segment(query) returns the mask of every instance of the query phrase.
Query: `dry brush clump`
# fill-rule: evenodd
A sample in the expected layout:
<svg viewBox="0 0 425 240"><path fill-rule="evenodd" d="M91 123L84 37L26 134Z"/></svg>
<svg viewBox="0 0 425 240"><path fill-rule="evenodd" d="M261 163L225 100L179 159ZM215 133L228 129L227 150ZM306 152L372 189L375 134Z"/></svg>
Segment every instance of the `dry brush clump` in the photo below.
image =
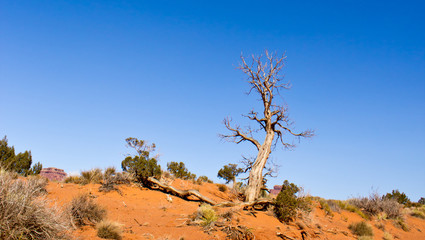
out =
<svg viewBox="0 0 425 240"><path fill-rule="evenodd" d="M372 216L376 216L380 213L385 213L389 219L390 218L395 219L403 216L401 209L402 205L397 202L396 200L387 198L381 198L376 192L368 197L355 198L348 200L349 203L363 210L367 214Z"/></svg>
<svg viewBox="0 0 425 240"><path fill-rule="evenodd" d="M367 222L363 221L364 222L359 222L350 224L348 228L352 231L352 233L358 236L373 236L373 230L371 226Z"/></svg>
<svg viewBox="0 0 425 240"><path fill-rule="evenodd" d="M71 222L74 227L79 227L79 226L95 224L103 220L106 216L106 210L91 199L89 194L82 194L73 198L68 207L69 214L71 215Z"/></svg>
<svg viewBox="0 0 425 240"><path fill-rule="evenodd" d="M98 237L106 239L113 239L118 240L122 239L122 225L116 222L108 221L102 221L97 224L96 223L97 235Z"/></svg>
<svg viewBox="0 0 425 240"><path fill-rule="evenodd" d="M44 188L46 184L45 180L41 178L28 178L26 181L21 179L14 179L14 175L4 171L0 171L0 239L8 240L27 239L32 239L36 240L40 239L67 239L66 232L69 228L69 221L58 207L52 207L52 204L43 196L46 192Z"/></svg>

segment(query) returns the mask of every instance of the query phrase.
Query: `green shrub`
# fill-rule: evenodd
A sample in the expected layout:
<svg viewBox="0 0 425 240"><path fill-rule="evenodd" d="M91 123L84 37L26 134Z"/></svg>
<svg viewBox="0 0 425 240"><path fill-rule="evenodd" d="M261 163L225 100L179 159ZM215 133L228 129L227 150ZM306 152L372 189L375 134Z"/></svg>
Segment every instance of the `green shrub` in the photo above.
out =
<svg viewBox="0 0 425 240"><path fill-rule="evenodd" d="M397 190L392 190L392 193L388 193L381 198L384 199L392 199L397 201L398 203L403 204L405 205L410 203L411 202L410 200L404 192L400 192L397 188Z"/></svg>
<svg viewBox="0 0 425 240"><path fill-rule="evenodd" d="M98 237L106 239L113 239L118 240L122 239L122 235L121 224L115 222L107 221L102 221L97 224L96 223L97 235Z"/></svg>
<svg viewBox="0 0 425 240"><path fill-rule="evenodd" d="M183 162L178 163L176 162L171 162L167 163L167 170L171 173L177 178L178 178L186 180L191 179L195 179L196 177L196 175L188 171L188 170Z"/></svg>
<svg viewBox="0 0 425 240"><path fill-rule="evenodd" d="M156 159L152 158L148 159L144 157L134 156L136 157L127 157L124 161L123 159L122 166L123 170L132 174L133 174L136 180L137 181L143 184L144 186L148 187L152 184L147 180L150 177L160 178L161 174L161 168L158 164Z"/></svg>
<svg viewBox="0 0 425 240"><path fill-rule="evenodd" d="M282 188L275 201L274 212L276 216L280 221L287 222L292 221L295 217L298 209L302 206L305 199L303 198L297 198L296 194L300 191L300 188L296 185L285 180L282 186Z"/></svg>
<svg viewBox="0 0 425 240"><path fill-rule="evenodd" d="M73 198L68 208L69 212L71 216L71 221L74 226L80 226L98 223L106 217L106 210L93 201L88 194L82 194L78 196Z"/></svg>
<svg viewBox="0 0 425 240"><path fill-rule="evenodd" d="M39 162L33 165L31 169L32 159L31 151L26 151L22 153L15 154L14 146L8 146L8 141L6 135L0 142L0 167L8 171L12 171L24 176L39 174L43 166Z"/></svg>
<svg viewBox="0 0 425 240"><path fill-rule="evenodd" d="M217 184L218 190L222 192L226 192L228 188L227 187L226 185L222 184Z"/></svg>
<svg viewBox="0 0 425 240"><path fill-rule="evenodd" d="M423 197L421 197L418 201L419 204L424 205L425 205L425 198Z"/></svg>
<svg viewBox="0 0 425 240"><path fill-rule="evenodd" d="M46 182L41 178L31 178L26 181L15 178L13 173L0 170L0 239L7 240L19 240L23 239L44 240L44 239L51 240L62 239L66 238L64 233L69 227L69 222L59 209L55 207L43 196L46 192L44 188Z"/></svg>
<svg viewBox="0 0 425 240"><path fill-rule="evenodd" d="M371 226L367 223L363 221L364 222L359 222L350 224L348 228L352 231L352 233L358 236L373 236L373 230Z"/></svg>

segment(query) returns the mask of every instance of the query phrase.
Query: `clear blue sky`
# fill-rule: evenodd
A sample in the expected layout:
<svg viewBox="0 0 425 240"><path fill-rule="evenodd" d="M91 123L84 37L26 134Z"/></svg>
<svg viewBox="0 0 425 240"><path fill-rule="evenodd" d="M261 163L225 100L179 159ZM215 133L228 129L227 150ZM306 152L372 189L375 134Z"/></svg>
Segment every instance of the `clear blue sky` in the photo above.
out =
<svg viewBox="0 0 425 240"><path fill-rule="evenodd" d="M227 132L221 121L228 115L245 124L240 116L258 105L256 97L243 94L249 89L244 76L237 68L240 54L259 54L265 49L287 54L286 79L292 82L294 88L283 93L297 130L315 129L317 135L309 140L302 140L294 151L284 151L278 148L270 157L281 166L278 178L269 180L269 187L287 179L303 187L312 194L328 198L345 199L352 196L367 195L375 188L382 194L398 188L415 201L425 196L425 7L424 1L301 1L198 1L4 1L0 2L0 137L6 136L18 151L31 150L34 162L40 161L45 167L57 167L72 172L98 167L119 166L125 155L131 151L125 147L124 138L135 137L156 143L161 155L160 162L163 167L170 161L183 161L190 170L198 175L205 175L217 181L216 173L224 164L240 162L242 154L254 153L251 145L222 142L217 134Z"/></svg>

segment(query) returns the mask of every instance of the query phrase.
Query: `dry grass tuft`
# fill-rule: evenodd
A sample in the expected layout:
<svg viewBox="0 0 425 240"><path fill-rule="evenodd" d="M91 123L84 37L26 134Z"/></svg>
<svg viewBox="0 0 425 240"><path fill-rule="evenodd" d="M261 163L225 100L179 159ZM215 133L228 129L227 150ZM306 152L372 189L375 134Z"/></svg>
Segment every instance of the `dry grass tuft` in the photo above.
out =
<svg viewBox="0 0 425 240"><path fill-rule="evenodd" d="M198 224L203 225L201 226L207 227L211 226L214 222L218 220L218 217L215 211L210 204L202 204L198 209L194 217L193 221Z"/></svg>
<svg viewBox="0 0 425 240"><path fill-rule="evenodd" d="M364 222L359 222L350 224L349 227L349 228L352 232L354 234L358 236L373 236L373 230L371 226L367 223L363 221Z"/></svg>
<svg viewBox="0 0 425 240"><path fill-rule="evenodd" d="M101 238L108 239L114 239L118 240L122 239L122 225L116 222L108 221L100 221L96 226L97 232L97 236Z"/></svg>
<svg viewBox="0 0 425 240"><path fill-rule="evenodd" d="M88 194L83 194L73 198L68 208L71 216L71 221L74 226L80 226L94 224L99 222L103 220L106 216L106 210L93 201Z"/></svg>
<svg viewBox="0 0 425 240"><path fill-rule="evenodd" d="M41 178L30 178L26 181L20 179L16 179L13 173L9 173L5 171L0 171L0 239L6 240L31 239L38 240L45 239L49 240L66 238L66 232L69 227L69 221L57 207L50 207L51 203L43 196L46 192L44 188L46 184L45 180Z"/></svg>

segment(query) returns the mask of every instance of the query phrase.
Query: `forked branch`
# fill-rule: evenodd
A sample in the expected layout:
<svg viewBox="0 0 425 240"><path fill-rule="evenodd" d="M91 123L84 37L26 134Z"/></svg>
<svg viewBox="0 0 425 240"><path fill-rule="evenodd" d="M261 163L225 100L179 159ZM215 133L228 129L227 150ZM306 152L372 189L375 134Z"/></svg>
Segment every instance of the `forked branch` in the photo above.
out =
<svg viewBox="0 0 425 240"><path fill-rule="evenodd" d="M225 127L233 133L229 135L219 135L224 139L228 139L226 140L232 141L238 144L244 141L246 141L250 142L255 145L258 150L261 146L260 143L255 139L252 136L252 130L248 128L248 132L243 132L240 128L239 126L232 127L230 124L231 120L228 118L224 120Z"/></svg>

